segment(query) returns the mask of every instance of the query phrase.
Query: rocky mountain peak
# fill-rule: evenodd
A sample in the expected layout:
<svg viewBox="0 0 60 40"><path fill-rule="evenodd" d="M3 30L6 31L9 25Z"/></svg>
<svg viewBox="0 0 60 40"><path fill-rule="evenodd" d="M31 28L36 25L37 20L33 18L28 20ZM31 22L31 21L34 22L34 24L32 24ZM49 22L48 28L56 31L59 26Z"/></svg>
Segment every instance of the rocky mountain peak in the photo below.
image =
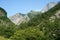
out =
<svg viewBox="0 0 60 40"><path fill-rule="evenodd" d="M15 24L18 25L22 23L23 22L25 22L29 20L28 16L25 15L20 13L16 13L16 14L8 18Z"/></svg>
<svg viewBox="0 0 60 40"><path fill-rule="evenodd" d="M43 13L54 7L54 6L58 4L55 2L51 2L47 4L41 11Z"/></svg>

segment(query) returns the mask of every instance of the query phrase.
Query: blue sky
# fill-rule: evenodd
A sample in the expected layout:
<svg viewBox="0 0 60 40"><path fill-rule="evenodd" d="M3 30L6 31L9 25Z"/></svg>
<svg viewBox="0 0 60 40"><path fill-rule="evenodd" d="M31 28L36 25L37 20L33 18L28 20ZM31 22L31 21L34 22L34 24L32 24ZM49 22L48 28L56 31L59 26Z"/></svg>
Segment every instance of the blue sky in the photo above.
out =
<svg viewBox="0 0 60 40"><path fill-rule="evenodd" d="M52 2L56 2L60 1L60 0L0 0L0 7L4 8L7 12L8 13L8 17L13 15L17 13L21 13L25 14L29 12L31 10L35 10L36 12L36 10L40 11L47 3Z"/></svg>

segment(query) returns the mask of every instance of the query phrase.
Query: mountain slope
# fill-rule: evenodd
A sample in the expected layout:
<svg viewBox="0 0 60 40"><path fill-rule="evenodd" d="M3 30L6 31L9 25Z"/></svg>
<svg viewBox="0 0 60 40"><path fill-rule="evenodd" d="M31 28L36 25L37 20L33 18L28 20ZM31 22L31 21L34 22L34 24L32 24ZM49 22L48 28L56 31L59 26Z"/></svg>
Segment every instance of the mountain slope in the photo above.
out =
<svg viewBox="0 0 60 40"><path fill-rule="evenodd" d="M38 14L40 14L40 12L31 10L31 11L27 13L28 17L31 19L37 15Z"/></svg>
<svg viewBox="0 0 60 40"><path fill-rule="evenodd" d="M23 29L22 31L21 30L15 33L14 36L12 36L12 39L15 40L16 37L16 40L19 39L18 37L20 36L21 37L22 36L22 38L20 38L21 40L23 40L23 39L26 40L27 39L27 40L30 39L30 40L60 40L60 2L55 6L46 12L39 15L39 14L29 21L30 22L20 25L20 29ZM51 20L54 20L54 22L51 21ZM53 18L51 20L48 19ZM33 34L37 32L37 34ZM54 17L52 17L53 15ZM54 17L56 18L54 19ZM39 30L39 32L37 32ZM19 36L17 34L19 34ZM40 36L39 34L41 34ZM43 37L41 35L43 35ZM41 30L41 33L40 33ZM34 29L32 30L32 29ZM24 31L22 32L22 31ZM22 33L20 34L20 33ZM58 17L59 16L59 17ZM37 30L36 29L37 29ZM39 34L38 34L39 33ZM29 37L28 37L29 36Z"/></svg>
<svg viewBox="0 0 60 40"><path fill-rule="evenodd" d="M43 13L47 11L56 5L58 4L55 2L51 2L47 4L41 11Z"/></svg>
<svg viewBox="0 0 60 40"><path fill-rule="evenodd" d="M0 8L0 14L2 14L0 15L0 36L2 39L1 40L4 40L5 38L10 38L8 40L11 39L11 40L60 40L60 2L56 4L58 4L51 8L51 9L48 10L49 10L43 13L35 15L36 14L36 12L34 12L32 13L34 16L33 18L29 20L29 17L27 15L21 14L19 13L11 17L13 19L10 21L7 17L7 14L6 11L3 8ZM20 23L20 21L23 21L24 23L21 24L17 26L16 25L14 25L14 23L11 22L11 21L14 21L14 22L16 21L17 24L19 22ZM26 21L29 21L26 23ZM18 20L18 22L16 20ZM53 20L53 22L51 20ZM16 28L18 28L16 29ZM28 19L28 20L27 19ZM7 39L6 40L7 40Z"/></svg>
<svg viewBox="0 0 60 40"><path fill-rule="evenodd" d="M18 25L22 23L23 22L27 22L31 19L33 18L37 15L43 13L42 11L46 11L45 12L47 11L56 5L57 3L52 2L50 3L49 3L46 5L47 6L43 8L40 12L31 10L31 11L26 14L24 14L18 13L8 18L15 24Z"/></svg>
<svg viewBox="0 0 60 40"><path fill-rule="evenodd" d="M49 20L49 19L51 16L58 16L54 14L58 14L59 9L60 10L60 2L58 4L46 12L39 15L39 14L36 16L32 20L31 19L29 23L32 21L31 25L33 25L33 24L38 25L41 21L43 21L43 20ZM36 22L37 24L35 24ZM30 25L30 24L29 25Z"/></svg>
<svg viewBox="0 0 60 40"><path fill-rule="evenodd" d="M29 17L26 15L19 13L18 13L13 16L9 17L9 18L14 24L18 25L22 23L23 22L28 22L29 21Z"/></svg>
<svg viewBox="0 0 60 40"><path fill-rule="evenodd" d="M0 7L0 36L8 37L9 38L14 32L14 27L17 26L8 19L10 18L7 18L7 13L4 9ZM11 34L8 34L9 33Z"/></svg>

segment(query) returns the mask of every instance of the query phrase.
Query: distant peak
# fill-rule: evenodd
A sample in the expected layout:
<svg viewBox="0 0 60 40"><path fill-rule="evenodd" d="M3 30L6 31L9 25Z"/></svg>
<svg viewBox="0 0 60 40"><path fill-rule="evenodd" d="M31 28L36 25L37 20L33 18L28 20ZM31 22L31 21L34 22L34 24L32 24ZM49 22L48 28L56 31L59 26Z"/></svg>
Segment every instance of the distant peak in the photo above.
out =
<svg viewBox="0 0 60 40"><path fill-rule="evenodd" d="M54 7L54 6L58 4L57 2L51 2L47 4L41 11L43 13Z"/></svg>
<svg viewBox="0 0 60 40"><path fill-rule="evenodd" d="M56 2L51 2L46 5L54 5L58 3Z"/></svg>

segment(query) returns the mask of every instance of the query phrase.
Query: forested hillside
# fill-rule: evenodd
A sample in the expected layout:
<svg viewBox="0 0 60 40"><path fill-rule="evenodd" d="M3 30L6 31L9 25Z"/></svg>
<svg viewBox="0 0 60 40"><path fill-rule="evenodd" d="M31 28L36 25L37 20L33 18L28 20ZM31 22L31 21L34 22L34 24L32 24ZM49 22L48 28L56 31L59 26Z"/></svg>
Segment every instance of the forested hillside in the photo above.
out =
<svg viewBox="0 0 60 40"><path fill-rule="evenodd" d="M7 17L7 12L3 8L0 8L0 36L3 36L2 38L5 37L5 38L8 38L13 35L14 32L15 32L16 25L9 20L9 18ZM3 40L3 39L0 39ZM1 37L0 38L1 38Z"/></svg>
<svg viewBox="0 0 60 40"><path fill-rule="evenodd" d="M58 10L60 10L60 1L57 5L46 12L41 14L39 14L33 18L27 23L22 23L19 27L20 30L14 33L14 35L10 38L13 40L17 40L21 39L22 40L60 40L60 19L55 15ZM53 22L49 20L51 16L55 16L54 22Z"/></svg>
<svg viewBox="0 0 60 40"><path fill-rule="evenodd" d="M7 16L6 17L7 14L4 9L3 10L1 10L2 8L0 9L1 11L0 12L1 15L0 15L1 17L0 17L0 40L60 40L60 18L57 17L57 15L55 15L57 12L58 16L60 16L60 14L58 13L58 11L60 11L60 2L58 2L58 4L46 12L44 13L42 13L41 14L39 12L37 12L38 14L33 17L32 19L30 19L30 21L26 23L22 23L20 25L17 26L8 19ZM54 16L53 18L50 20L51 17ZM3 14L1 14L2 12ZM5 13L6 13L6 16ZM34 13L34 12L33 12ZM2 16L1 16L2 15ZM52 22L53 21L53 22Z"/></svg>

